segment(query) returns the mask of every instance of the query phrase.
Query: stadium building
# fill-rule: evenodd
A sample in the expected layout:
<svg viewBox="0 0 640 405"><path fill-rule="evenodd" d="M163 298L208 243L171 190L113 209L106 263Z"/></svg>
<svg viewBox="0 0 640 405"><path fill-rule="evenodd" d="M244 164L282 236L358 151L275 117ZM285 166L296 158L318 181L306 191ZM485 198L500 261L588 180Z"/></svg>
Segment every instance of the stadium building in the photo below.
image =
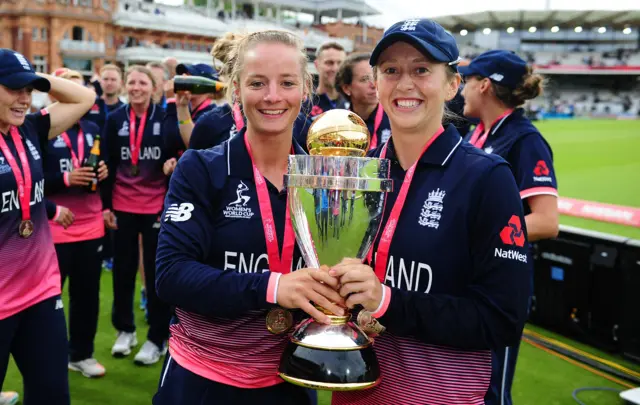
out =
<svg viewBox="0 0 640 405"><path fill-rule="evenodd" d="M179 7L138 0L10 0L0 3L0 46L17 50L32 61L38 71L47 72L63 65L90 76L105 63L115 62L123 66L162 60L170 55L185 63L211 63L210 48L215 39L230 31L249 32L264 29L288 29L303 38L310 57L321 43L331 40L340 43L348 51L372 49L383 31L358 23L346 23L345 19L357 19L380 13L360 0L272 0L259 2L242 0L209 0L199 7L191 0Z"/></svg>
<svg viewBox="0 0 640 405"><path fill-rule="evenodd" d="M466 14L442 16L435 19L455 36L463 57L470 59L487 49L507 49L515 52L536 67L536 71L545 75L549 79L545 96L534 101L528 107L533 115L549 118L580 116L622 117L631 118L640 115L640 10L601 11L587 10L520 10L516 11L485 11Z"/></svg>

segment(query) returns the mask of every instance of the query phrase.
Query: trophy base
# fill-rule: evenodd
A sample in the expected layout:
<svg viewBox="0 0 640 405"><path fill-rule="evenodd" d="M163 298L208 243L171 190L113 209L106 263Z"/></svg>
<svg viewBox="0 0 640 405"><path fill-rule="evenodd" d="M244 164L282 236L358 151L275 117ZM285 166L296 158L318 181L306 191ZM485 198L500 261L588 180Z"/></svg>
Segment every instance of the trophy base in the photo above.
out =
<svg viewBox="0 0 640 405"><path fill-rule="evenodd" d="M310 381L289 376L283 373L279 373L280 377L287 382L299 386L311 389L330 391L352 391L369 389L377 385L380 381L380 379L373 382L357 383L341 383L337 384L333 383L323 383L315 381Z"/></svg>
<svg viewBox="0 0 640 405"><path fill-rule="evenodd" d="M380 380L379 364L372 346L373 341L353 322L338 323L330 325L316 323L313 319L308 319L299 325L294 332L282 356L279 369L279 374L285 381L308 388L333 391L351 391L368 389L378 384Z"/></svg>

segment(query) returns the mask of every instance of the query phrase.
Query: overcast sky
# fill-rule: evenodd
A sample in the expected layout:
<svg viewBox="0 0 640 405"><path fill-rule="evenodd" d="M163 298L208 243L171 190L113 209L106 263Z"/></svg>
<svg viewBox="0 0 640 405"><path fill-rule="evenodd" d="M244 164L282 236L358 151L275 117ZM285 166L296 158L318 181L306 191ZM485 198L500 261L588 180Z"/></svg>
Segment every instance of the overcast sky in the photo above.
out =
<svg viewBox="0 0 640 405"><path fill-rule="evenodd" d="M369 4L380 11L382 15L367 18L370 24L381 27L386 28L398 21L409 18L422 17L433 17L445 15L460 14L491 10L518 10L522 9L533 10L556 9L579 10L587 9L600 10L613 10L640 9L640 0L484 0L458 0L454 1L448 0L364 0ZM184 0L157 0L158 2L175 5L183 4Z"/></svg>
<svg viewBox="0 0 640 405"><path fill-rule="evenodd" d="M415 17L433 17L456 14L464 14L474 12L491 10L495 11L502 10L518 10L523 9L532 10L557 9L580 10L586 9L601 10L613 10L640 9L640 0L513 0L490 0L486 1L468 0L449 1L445 0L366 0L366 2L383 13L383 15L369 18L370 23L386 28L399 20Z"/></svg>

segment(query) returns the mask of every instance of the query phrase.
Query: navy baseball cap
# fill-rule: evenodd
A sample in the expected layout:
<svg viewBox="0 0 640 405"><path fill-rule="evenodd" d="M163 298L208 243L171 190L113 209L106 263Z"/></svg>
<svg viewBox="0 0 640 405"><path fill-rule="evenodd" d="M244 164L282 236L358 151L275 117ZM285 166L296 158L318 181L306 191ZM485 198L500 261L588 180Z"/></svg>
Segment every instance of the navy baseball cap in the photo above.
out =
<svg viewBox="0 0 640 405"><path fill-rule="evenodd" d="M38 76L29 61L21 54L10 49L0 48L0 84L10 89L16 90L31 86L35 89L42 92L48 92L50 89L50 82L46 78Z"/></svg>
<svg viewBox="0 0 640 405"><path fill-rule="evenodd" d="M459 66L459 72L463 77L476 76L487 78L496 83L511 89L515 88L522 82L523 78L527 73L527 63L517 55L511 52L502 50L493 50L482 53L472 60L468 66Z"/></svg>
<svg viewBox="0 0 640 405"><path fill-rule="evenodd" d="M371 54L370 65L375 67L380 56L385 49L396 42L407 42L424 54L430 55L434 60L445 63L451 66L455 69L457 64L460 62L459 51L454 37L450 34L441 26L435 22L428 19L409 19L397 23L387 29Z"/></svg>
<svg viewBox="0 0 640 405"><path fill-rule="evenodd" d="M180 75L184 74L188 74L192 76L198 76L207 78L218 81L219 77L218 72L211 66L207 64L178 64L176 67L176 74Z"/></svg>

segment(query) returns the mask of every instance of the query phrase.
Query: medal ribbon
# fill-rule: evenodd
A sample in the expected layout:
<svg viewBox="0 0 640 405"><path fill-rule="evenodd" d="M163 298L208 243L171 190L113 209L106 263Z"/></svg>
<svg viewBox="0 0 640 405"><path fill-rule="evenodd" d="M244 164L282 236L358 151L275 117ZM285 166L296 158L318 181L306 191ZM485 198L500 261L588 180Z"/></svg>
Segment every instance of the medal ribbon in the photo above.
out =
<svg viewBox="0 0 640 405"><path fill-rule="evenodd" d="M244 128L244 122L242 114L240 108L239 104L234 104L232 108L233 117L236 127L236 129L238 132Z"/></svg>
<svg viewBox="0 0 640 405"><path fill-rule="evenodd" d="M32 186L32 178L28 159L18 130L14 125L10 129L10 133L21 162L22 172L19 167L5 140L3 135L0 135L0 148L4 156L12 170L18 187L18 193L22 215L22 221L26 221L30 220L30 201Z"/></svg>
<svg viewBox="0 0 640 405"><path fill-rule="evenodd" d="M254 162L251 147L245 135L245 144L248 152L251 159L258 198L259 205L264 231L268 254L270 271L285 274L289 273L293 259L293 254L295 242L295 237L290 216L290 212L287 197L286 210L285 228L282 251L282 256L280 256L273 214L269 194L264 177L262 176Z"/></svg>
<svg viewBox="0 0 640 405"><path fill-rule="evenodd" d="M196 110L191 113L192 121L198 113L205 108L211 105L212 101L210 99L206 99L196 108Z"/></svg>
<svg viewBox="0 0 640 405"><path fill-rule="evenodd" d="M385 226L378 246L375 264L375 272L380 281L384 283L386 268L391 242L396 229L399 218L407 197L408 192L418 163L421 157L434 141L444 132L444 128L441 126L423 148L418 158L406 172L402 185ZM388 143L386 143L381 151L380 158L384 159L386 155ZM372 261L372 248L368 258L370 264Z"/></svg>
<svg viewBox="0 0 640 405"><path fill-rule="evenodd" d="M75 169L79 168L84 157L84 135L81 127L78 132L77 142L78 148L78 153L77 157L74 151L69 137L66 131L60 134L60 136L68 147L70 151L73 168Z"/></svg>
<svg viewBox="0 0 640 405"><path fill-rule="evenodd" d="M130 141L131 161L133 166L137 166L139 159L139 153L141 145L143 138L147 115L147 109L143 114L140 119L140 126L138 129L136 134L136 119L135 113L130 106L130 120L129 124L130 126Z"/></svg>
<svg viewBox="0 0 640 405"><path fill-rule="evenodd" d="M470 140L470 143L478 148L482 148L486 141L490 132L492 127L500 120L511 114L513 111L513 109L508 109L502 114L492 123L490 128L485 131L483 123L481 121L475 129ZM480 133L482 135L480 138Z"/></svg>
<svg viewBox="0 0 640 405"><path fill-rule="evenodd" d="M374 130L372 135L371 136L371 143L369 149L370 150L376 149L378 145L378 132L384 113L382 105L379 102L377 109L376 115L374 121Z"/></svg>

